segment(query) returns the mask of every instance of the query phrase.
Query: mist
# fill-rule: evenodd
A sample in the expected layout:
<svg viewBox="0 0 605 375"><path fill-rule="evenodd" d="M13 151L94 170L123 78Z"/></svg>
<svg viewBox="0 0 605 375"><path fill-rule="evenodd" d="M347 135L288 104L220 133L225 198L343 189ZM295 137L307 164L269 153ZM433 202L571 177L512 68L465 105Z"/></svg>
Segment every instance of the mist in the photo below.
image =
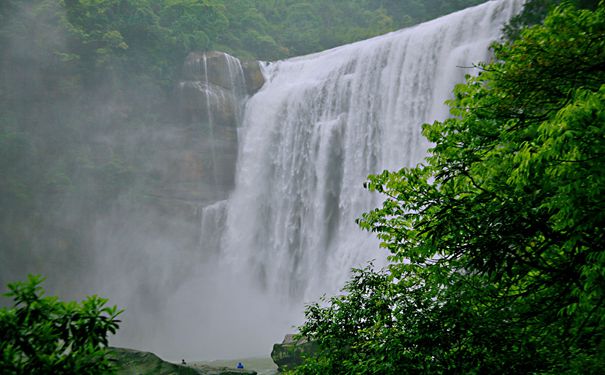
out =
<svg viewBox="0 0 605 375"><path fill-rule="evenodd" d="M246 93L239 87L228 90L195 76L196 71L181 72L185 59L183 55L169 88L158 86L151 80L129 79L112 68L97 67L83 76L76 62L65 64L63 60L74 42L73 37L58 25L58 20L68 15L52 2L45 4L24 2L5 9L6 29L14 32L3 34L2 83L6 90L2 99L14 103L13 110L2 117L3 134L18 134L26 140L15 176L32 175L26 182L29 208L17 201L3 201L3 241L0 266L0 281L4 292L7 283L25 279L28 274L43 274L47 294L77 301L92 293L108 298L110 304L125 310L118 335L109 339L111 345L152 351L168 359L211 359L269 355L273 342L278 342L302 320L302 310L291 308L287 301L266 294L247 274L237 273L230 265L220 261L219 246L221 230L208 213L203 217L204 207L222 202L233 188L237 147L237 129ZM208 93L221 103L206 101Z"/></svg>

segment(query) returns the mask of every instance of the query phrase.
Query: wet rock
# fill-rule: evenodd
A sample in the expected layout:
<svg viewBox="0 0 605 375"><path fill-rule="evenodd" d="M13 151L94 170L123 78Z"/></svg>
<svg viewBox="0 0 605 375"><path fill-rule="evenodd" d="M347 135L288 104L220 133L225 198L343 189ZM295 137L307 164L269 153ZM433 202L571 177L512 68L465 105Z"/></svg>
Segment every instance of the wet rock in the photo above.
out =
<svg viewBox="0 0 605 375"><path fill-rule="evenodd" d="M281 344L274 344L273 349L270 356L278 367L278 371L281 372L295 368L303 363L303 359L307 356L311 356L317 351L317 346L314 342L309 342L303 339L296 340L293 334L287 334Z"/></svg>
<svg viewBox="0 0 605 375"><path fill-rule="evenodd" d="M227 90L237 90L239 83L233 78L243 74L239 60L223 52L214 51L208 52L191 52L186 58L183 69L183 80L190 81L197 81L206 82L210 84L219 86Z"/></svg>
<svg viewBox="0 0 605 375"><path fill-rule="evenodd" d="M183 118L186 123L195 123L199 124L208 123L214 127L237 127L238 123L238 113L241 109L241 102L243 98L239 97L233 92L219 86L214 85L199 81L182 81L179 87L179 98L180 112L184 115Z"/></svg>
<svg viewBox="0 0 605 375"><path fill-rule="evenodd" d="M264 85L265 81L264 75L263 75L260 63L257 61L243 61L242 64L245 81L248 95L252 95L258 91Z"/></svg>
<svg viewBox="0 0 605 375"><path fill-rule="evenodd" d="M238 129L241 125L245 101L265 83L260 63L256 61L243 62L223 52L212 51L208 52L193 52L188 55L183 65L181 81L176 85L173 98L174 122L155 129L150 129L137 144L143 145L139 151L145 155L145 179L144 197L157 212L148 216L164 217L170 222L178 222L182 219L187 222L186 231L195 226L199 226L199 208L206 207L227 198L235 184L235 173L238 149ZM199 235L196 231L191 241Z"/></svg>
<svg viewBox="0 0 605 375"><path fill-rule="evenodd" d="M243 89L238 81L237 76L242 75L244 78L244 92L251 96L261 88L265 81L259 61L242 61L223 52L217 51L210 51L208 52L191 52L186 58L183 69L183 80L204 82L221 87L230 91L237 91Z"/></svg>
<svg viewBox="0 0 605 375"><path fill-rule="evenodd" d="M181 130L173 132L175 141L167 142L157 150L167 150L161 154L162 161L157 165L165 165L157 174L162 182L160 186L153 189L152 195L189 201L200 206L205 206L224 199L233 188L238 147L237 130L242 121L244 104L252 89L247 87L248 80L256 87L260 84L259 79L264 81L259 63L253 62L244 66L239 60L223 52L213 51L211 52L193 52L188 55L183 67L183 77L176 89L176 104ZM260 77L254 77L258 73Z"/></svg>
<svg viewBox="0 0 605 375"><path fill-rule="evenodd" d="M192 367L185 365L175 364L164 361L152 353L123 348L109 348L110 353L109 358L114 364L117 375L201 375L256 375L256 372L243 369L234 369L223 367L203 366L199 365Z"/></svg>

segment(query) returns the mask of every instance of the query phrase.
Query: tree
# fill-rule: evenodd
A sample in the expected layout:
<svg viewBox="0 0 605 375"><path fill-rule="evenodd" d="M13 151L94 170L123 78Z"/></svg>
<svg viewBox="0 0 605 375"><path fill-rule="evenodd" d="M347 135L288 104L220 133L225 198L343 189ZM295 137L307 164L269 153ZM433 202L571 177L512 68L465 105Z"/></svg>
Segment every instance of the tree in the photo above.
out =
<svg viewBox="0 0 605 375"><path fill-rule="evenodd" d="M0 309L0 366L3 374L96 374L109 372L112 368L106 355L107 335L116 333L119 321L117 317L121 312L115 307L105 307L107 300L94 296L89 297L81 303L60 301L55 297L45 297L41 285L43 279L38 276L29 276L27 282L16 282L8 285L10 292L5 295L14 298L14 307Z"/></svg>
<svg viewBox="0 0 605 375"><path fill-rule="evenodd" d="M369 177L368 188L388 196L383 206L363 215L360 226L376 233L391 254L388 280L391 285L364 292L361 304L352 299L362 287L357 282L347 283L346 294L329 302L327 307L310 306L301 333L320 344L320 356L309 360L307 366L354 366L355 373L382 373L381 363L396 367L402 373L599 373L605 365L605 213L605 3L592 12L565 4L554 9L542 24L523 30L517 40L494 46L495 61L480 66L480 74L455 87L455 98L448 102L453 118L424 126L423 133L434 145L423 165ZM374 319L378 301L372 296L385 288L389 289L387 319ZM328 339L332 325L347 327L343 348ZM347 348L371 348L359 356ZM413 296L417 311L405 302ZM402 363L421 366L406 369Z"/></svg>
<svg viewBox="0 0 605 375"><path fill-rule="evenodd" d="M524 3L524 6L522 12L511 19L511 20L506 26L504 30L507 37L512 40L518 38L522 29L526 27L542 23L549 11L562 2L562 0L529 0ZM599 4L599 0L566 0L577 7L595 10Z"/></svg>
<svg viewBox="0 0 605 375"><path fill-rule="evenodd" d="M346 284L341 295L307 306L305 323L300 329L300 335L316 345L318 350L308 355L302 365L291 372L298 374L463 374L475 373L506 374L522 374L543 369L540 354L536 347L524 344L521 329L512 329L506 321L508 317L506 307L491 305L476 291L485 288L495 289L483 278L478 276L462 278L458 272L443 269L438 273L433 269L407 267L395 281L391 271L378 271L368 268L353 271L353 276Z"/></svg>

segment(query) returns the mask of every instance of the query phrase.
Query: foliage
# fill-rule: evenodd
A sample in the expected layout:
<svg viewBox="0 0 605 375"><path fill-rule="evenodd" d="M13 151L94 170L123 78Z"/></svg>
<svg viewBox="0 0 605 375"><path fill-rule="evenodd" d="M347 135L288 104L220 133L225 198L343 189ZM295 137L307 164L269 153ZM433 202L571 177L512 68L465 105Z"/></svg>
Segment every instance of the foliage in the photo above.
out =
<svg viewBox="0 0 605 375"><path fill-rule="evenodd" d="M319 346L319 351L307 357L302 365L291 372L297 374L385 374L448 373L463 374L488 372L496 374L527 373L536 369L536 360L541 357L535 347L522 344L523 336L506 322L506 307L486 305L491 301L479 300L473 290L491 286L479 276L462 279L459 274L442 269L439 276L432 270L406 268L395 283L391 271L375 271L369 267L359 270L353 270L353 276L343 289L344 294L308 306L306 310L306 321L299 333Z"/></svg>
<svg viewBox="0 0 605 375"><path fill-rule="evenodd" d="M59 301L56 297L45 297L41 285L43 278L29 275L27 282L17 282L8 285L10 292L5 295L14 299L14 307L0 309L0 366L3 374L97 374L110 372L111 365L106 355L107 335L116 333L119 321L115 318L122 312L115 307L105 307L107 300L92 295L80 303Z"/></svg>
<svg viewBox="0 0 605 375"><path fill-rule="evenodd" d="M494 46L495 62L481 66L481 73L455 88L455 98L448 102L454 118L424 126L424 135L434 144L424 165L369 177L368 188L388 196L383 206L363 215L359 225L376 233L392 256L388 274L359 271L345 289L346 295L331 299L326 306L310 305L306 312L307 320L300 333L318 342L322 353L295 372L301 373L391 373L450 373L600 373L605 365L605 253L605 190L605 3L593 11L575 9L569 3L555 8L542 24L523 30L517 40Z"/></svg>
<svg viewBox="0 0 605 375"><path fill-rule="evenodd" d="M271 26L270 33L280 47L281 57L306 54L367 38L412 25L467 7L481 3L481 0L464 0L455 2L439 0L423 1L363 0L346 1L334 0L310 0L302 1L280 0L255 1L258 8Z"/></svg>
<svg viewBox="0 0 605 375"><path fill-rule="evenodd" d="M504 31L508 39L511 40L519 38L522 29L526 27L542 23L549 11L562 2L562 0L529 0L524 3L524 6L522 12L511 19L509 23L505 26ZM584 8L594 10L598 6L599 0L565 0L570 4L574 5L580 8Z"/></svg>
<svg viewBox="0 0 605 375"><path fill-rule="evenodd" d="M54 55L63 63L76 65L83 74L82 79L111 70L133 72L128 69L133 65L159 79L172 79L185 55L192 50L207 50L220 48L240 56L264 59L273 59L314 52L380 34L443 15L462 8L478 4L482 0L460 0L456 2L438 0L404 3L396 1L372 0L339 1L311 0L300 1L280 0L171 0L156 1L144 0L7 0L0 9L0 18L6 21L0 29L0 36L10 43L14 39L26 40L35 33L35 46ZM23 27L33 23L37 26L28 30ZM37 33L44 28L45 33Z"/></svg>

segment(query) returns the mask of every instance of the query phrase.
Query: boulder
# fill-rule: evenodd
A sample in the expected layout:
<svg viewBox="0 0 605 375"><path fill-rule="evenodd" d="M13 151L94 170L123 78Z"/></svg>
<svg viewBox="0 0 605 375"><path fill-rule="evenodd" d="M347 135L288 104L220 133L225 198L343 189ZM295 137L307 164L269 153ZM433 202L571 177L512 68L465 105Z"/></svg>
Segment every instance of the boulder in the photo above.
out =
<svg viewBox="0 0 605 375"><path fill-rule="evenodd" d="M109 357L115 366L117 375L220 375L256 375L257 372L243 369L235 369L223 367L217 367L201 365L192 366L175 364L164 361L152 353L123 348L117 348L113 347L109 349Z"/></svg>
<svg viewBox="0 0 605 375"><path fill-rule="evenodd" d="M259 61L242 61L223 52L217 51L210 51L208 52L191 52L186 58L183 68L183 80L204 82L221 87L227 90L236 92L242 89L241 85L245 86L245 91L248 95L252 95L260 89L265 81ZM243 75L243 82L238 80Z"/></svg>
<svg viewBox="0 0 605 375"><path fill-rule="evenodd" d="M197 81L206 82L210 84L219 86L227 90L236 90L237 82L233 79L241 72L234 71L239 61L224 52L214 51L208 52L191 52L186 58L183 68L183 80L188 81ZM235 59L235 65L229 60Z"/></svg>
<svg viewBox="0 0 605 375"><path fill-rule="evenodd" d="M242 64L243 72L247 91L248 95L252 95L256 93L264 85L265 81L264 75L262 71L260 63L257 61L243 61Z"/></svg>
<svg viewBox="0 0 605 375"><path fill-rule="evenodd" d="M304 339L295 339L295 335L291 334L287 334L281 344L274 344L273 349L271 353L271 357L276 365L278 366L278 371L281 372L292 369L302 364L305 357L313 355L317 350L317 346L314 342L309 342Z"/></svg>

